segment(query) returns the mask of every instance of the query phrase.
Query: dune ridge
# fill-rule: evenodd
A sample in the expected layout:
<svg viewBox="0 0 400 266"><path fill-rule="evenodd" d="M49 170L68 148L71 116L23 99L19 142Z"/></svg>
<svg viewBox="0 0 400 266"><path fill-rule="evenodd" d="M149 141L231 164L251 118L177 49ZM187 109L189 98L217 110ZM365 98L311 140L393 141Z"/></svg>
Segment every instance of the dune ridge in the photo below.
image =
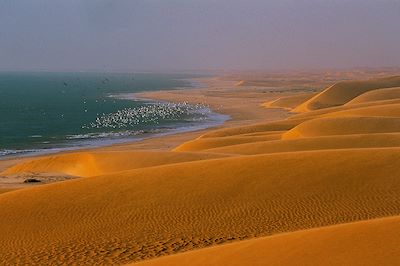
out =
<svg viewBox="0 0 400 266"><path fill-rule="evenodd" d="M354 104L369 102L381 101L385 101L395 99L399 100L400 91L400 87L393 87L395 88L391 88L376 90L374 90L364 93L348 102L347 105Z"/></svg>
<svg viewBox="0 0 400 266"><path fill-rule="evenodd" d="M16 164L3 171L0 175L61 173L80 177L71 180L0 193L0 260L7 264L65 264L96 265L138 262L145 265L205 265L266 265L291 265L295 262L301 262L305 265L341 265L346 262L355 265L391 264L397 260L400 230L398 226L400 207L397 203L400 194L400 113L399 76L370 80L338 83L308 99L296 95L281 100L280 106L295 112L302 111L284 120L259 122L254 124L233 126L206 132L192 140L184 142L166 151L138 151L113 149L46 156ZM166 255L173 255L154 260L142 261ZM305 101L298 105L299 98ZM183 251L191 252L174 255Z"/></svg>
<svg viewBox="0 0 400 266"><path fill-rule="evenodd" d="M181 153L175 153L156 151L113 151L109 152L84 152L47 156L18 164L5 170L2 174L7 175L11 175L21 173L59 173L74 176L85 177L102 175L106 174L135 169L182 162L222 157L222 155L214 154L190 153L191 152Z"/></svg>
<svg viewBox="0 0 400 266"><path fill-rule="evenodd" d="M358 96L366 92L373 90L384 88L396 87L400 86L400 76L394 76L390 77L363 81L346 81L337 83L329 87L323 91L295 108L294 109L295 112L303 112L341 105L346 103Z"/></svg>
<svg viewBox="0 0 400 266"><path fill-rule="evenodd" d="M315 93L308 93L304 94L296 95L291 96L281 97L275 100L268 102L264 103L263 106L269 108L281 108L292 109L296 107L300 104L307 100L315 95Z"/></svg>
<svg viewBox="0 0 400 266"><path fill-rule="evenodd" d="M385 218L319 228L244 241L194 251L165 257L140 263L134 265L225 265L264 265L268 264L279 265L396 265L398 261L398 255L400 251L398 240L400 236L400 216Z"/></svg>

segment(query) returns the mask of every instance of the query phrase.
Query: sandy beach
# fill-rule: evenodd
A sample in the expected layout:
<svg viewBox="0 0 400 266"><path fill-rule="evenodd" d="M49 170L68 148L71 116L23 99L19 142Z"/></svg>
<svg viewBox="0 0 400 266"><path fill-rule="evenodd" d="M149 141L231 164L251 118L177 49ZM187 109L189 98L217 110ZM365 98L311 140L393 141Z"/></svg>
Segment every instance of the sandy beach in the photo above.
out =
<svg viewBox="0 0 400 266"><path fill-rule="evenodd" d="M231 116L230 120L215 128L152 138L141 141L41 156L8 159L0 161L0 258L4 265L27 264L124 265L285 265L395 265L400 249L399 233L400 157L400 77L397 69L347 71L258 73L254 72L230 73L198 80L203 84L201 88L140 93L131 96L158 100L207 104L215 112ZM36 183L24 183L29 177L41 181Z"/></svg>

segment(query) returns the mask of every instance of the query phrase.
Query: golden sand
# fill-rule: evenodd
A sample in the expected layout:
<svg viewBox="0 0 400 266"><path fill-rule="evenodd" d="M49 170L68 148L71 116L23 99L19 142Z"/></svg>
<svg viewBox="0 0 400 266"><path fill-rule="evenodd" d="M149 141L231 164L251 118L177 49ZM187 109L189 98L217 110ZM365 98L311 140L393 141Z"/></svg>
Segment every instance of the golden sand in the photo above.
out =
<svg viewBox="0 0 400 266"><path fill-rule="evenodd" d="M261 238L234 243L180 254L163 257L159 259L147 261L142 263L134 264L139 266L164 265L256 265L355 265L363 266L370 265L397 265L400 248L398 241L400 234L400 216L331 226Z"/></svg>
<svg viewBox="0 0 400 266"><path fill-rule="evenodd" d="M123 264L147 260L137 265L393 265L398 259L400 240L399 220L400 210L400 90L400 77L383 78L379 76L371 80L339 82L318 93L307 90L286 91L286 84L279 90L261 86L263 78L237 83L225 79L209 81L209 88L189 91L150 93L146 96L167 100L178 99L206 103L223 113L232 114L233 120L217 129L163 137L142 142L83 151L0 162L2 179L13 178L17 179L25 175L41 177L46 182L46 175L65 177L66 181L37 185L26 185L21 189L10 190L10 184L0 190L0 259L5 265L22 264L67 264L88 265ZM288 109L302 112L286 118ZM300 80L308 84L310 80ZM337 77L330 73L329 78Z"/></svg>

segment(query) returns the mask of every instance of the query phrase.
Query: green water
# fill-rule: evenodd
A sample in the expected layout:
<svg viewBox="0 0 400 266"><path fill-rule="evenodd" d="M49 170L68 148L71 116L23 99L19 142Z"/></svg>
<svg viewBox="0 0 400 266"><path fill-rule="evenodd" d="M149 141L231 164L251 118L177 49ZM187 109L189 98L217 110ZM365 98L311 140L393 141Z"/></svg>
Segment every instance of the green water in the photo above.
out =
<svg viewBox="0 0 400 266"><path fill-rule="evenodd" d="M126 99L125 94L144 91L168 89L192 86L189 80L193 75L112 73L52 73L0 72L0 156L37 151L81 146L102 145L126 139L143 137L151 134L167 132L182 128L196 127L201 123L212 123L221 118L211 116L209 110L204 106L193 106L182 103L177 105Z"/></svg>

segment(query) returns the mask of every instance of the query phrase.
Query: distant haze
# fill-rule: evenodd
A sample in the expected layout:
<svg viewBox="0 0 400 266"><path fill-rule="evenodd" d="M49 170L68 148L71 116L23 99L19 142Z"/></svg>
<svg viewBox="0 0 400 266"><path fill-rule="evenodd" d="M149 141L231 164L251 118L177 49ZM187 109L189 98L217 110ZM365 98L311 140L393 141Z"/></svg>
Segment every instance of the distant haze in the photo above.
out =
<svg viewBox="0 0 400 266"><path fill-rule="evenodd" d="M99 70L103 71L138 70L164 71L206 69L286 69L400 66L400 0L387 1L382 0L194 0L0 0L0 70Z"/></svg>

